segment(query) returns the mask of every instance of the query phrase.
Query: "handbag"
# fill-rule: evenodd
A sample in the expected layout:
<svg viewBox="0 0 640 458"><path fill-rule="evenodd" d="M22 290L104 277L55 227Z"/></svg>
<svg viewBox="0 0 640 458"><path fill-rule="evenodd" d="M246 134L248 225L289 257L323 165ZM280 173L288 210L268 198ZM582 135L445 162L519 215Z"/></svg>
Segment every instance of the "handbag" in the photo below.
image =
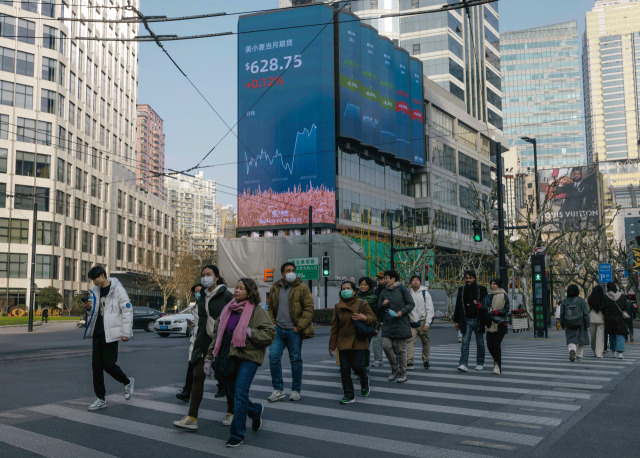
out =
<svg viewBox="0 0 640 458"><path fill-rule="evenodd" d="M630 315L625 311L623 311L616 303L616 305L622 316L624 320L626 320L630 319Z"/></svg>
<svg viewBox="0 0 640 458"><path fill-rule="evenodd" d="M207 315L206 330L207 335L212 339L213 335L215 328L215 322L216 320L210 315L207 301L205 300L205 310Z"/></svg>
<svg viewBox="0 0 640 458"><path fill-rule="evenodd" d="M357 339L368 339L374 337L376 333L374 326L361 321L354 321L352 320L355 326L355 331ZM358 313L361 313L363 301L361 299L358 311Z"/></svg>

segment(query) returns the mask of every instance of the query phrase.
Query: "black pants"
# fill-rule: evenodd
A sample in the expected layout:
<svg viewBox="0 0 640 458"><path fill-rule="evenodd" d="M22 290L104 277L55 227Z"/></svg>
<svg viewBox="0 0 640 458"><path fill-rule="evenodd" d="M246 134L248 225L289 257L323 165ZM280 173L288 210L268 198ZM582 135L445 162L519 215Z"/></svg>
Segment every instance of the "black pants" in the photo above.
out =
<svg viewBox="0 0 640 458"><path fill-rule="evenodd" d="M365 387L368 386L368 375L365 368L365 364L366 350L339 350L341 380L345 397L354 397L354 388L351 376L351 370L353 370L360 379L361 387Z"/></svg>
<svg viewBox="0 0 640 458"><path fill-rule="evenodd" d="M93 338L92 360L93 380L94 390L97 397L104 400L106 393L103 371L106 372L117 381L125 385L130 383L129 379L118 365L116 364L118 355L118 341L106 343L104 333Z"/></svg>
<svg viewBox="0 0 640 458"><path fill-rule="evenodd" d="M186 377L185 384L182 390L184 392L190 393L192 389L193 381L193 364L189 360L188 367Z"/></svg>
<svg viewBox="0 0 640 458"><path fill-rule="evenodd" d="M227 413L234 414L234 398L236 379L236 374L229 376L220 376L219 381L219 385L224 388L226 400L227 400Z"/></svg>
<svg viewBox="0 0 640 458"><path fill-rule="evenodd" d="M507 331L507 327L503 326L498 326L498 330L495 332L486 332L487 347L490 353L493 358L495 363L497 363L499 368L501 369L501 343Z"/></svg>

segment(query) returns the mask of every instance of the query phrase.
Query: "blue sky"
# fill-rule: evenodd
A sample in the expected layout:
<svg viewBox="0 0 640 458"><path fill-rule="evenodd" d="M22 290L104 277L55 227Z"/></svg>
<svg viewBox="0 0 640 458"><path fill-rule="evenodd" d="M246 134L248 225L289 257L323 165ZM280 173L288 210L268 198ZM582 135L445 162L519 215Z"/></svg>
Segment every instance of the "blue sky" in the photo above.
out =
<svg viewBox="0 0 640 458"><path fill-rule="evenodd" d="M218 181L218 199L219 203L236 205L236 139L221 120L156 45L152 43L140 43L138 102L150 104L163 119L166 138L166 152L165 167L182 170L197 164L214 145L219 144L203 164L211 167L203 169L206 178ZM165 42L165 47L180 66L229 126L234 125L237 118L236 102L236 35L223 37L175 42ZM209 1L205 0L141 0L141 11L146 15L164 15L171 17L226 11L227 17L188 21L152 24L152 30L157 34L188 35L236 31L238 15L230 14L278 7L278 0ZM594 0L501 0L499 4L501 32L529 28L577 19L580 33L583 33L585 12L591 10Z"/></svg>

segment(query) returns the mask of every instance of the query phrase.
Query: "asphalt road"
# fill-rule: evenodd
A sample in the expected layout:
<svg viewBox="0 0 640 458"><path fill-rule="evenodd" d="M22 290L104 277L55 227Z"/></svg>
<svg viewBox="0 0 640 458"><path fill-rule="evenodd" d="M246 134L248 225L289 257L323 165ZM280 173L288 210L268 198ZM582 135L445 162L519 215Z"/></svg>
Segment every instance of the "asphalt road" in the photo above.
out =
<svg viewBox="0 0 640 458"><path fill-rule="evenodd" d="M409 371L409 383L387 383L388 365L372 372L372 396L343 407L336 402L342 395L337 370L327 351L328 328L316 328L317 337L303 344L304 375L301 403L263 401L271 391L268 364L262 364L252 387L252 398L265 403L264 431L249 433L242 448L230 451L222 447L229 432L219 424L225 404L213 398L214 385L208 382L200 417L200 431L196 434L183 434L171 428L171 422L185 414L188 408L173 396L184 382L187 359L188 339L180 337L161 338L152 333L136 330L133 341L120 344L119 366L136 379L136 392L131 402L122 400L122 387L106 375L109 408L98 412L87 412L86 407L95 397L91 387L91 339L82 340L82 330L69 323L52 323L28 334L25 328L0 328L0 457L47 456L229 456L351 456L549 456L634 456L640 445L637 423L638 392L636 379L640 374L640 347L628 344L625 360L594 360L587 348L583 363L568 363L563 333L552 330L549 339L533 339L529 334L508 334L503 345L504 374L498 378L487 370L460 375L456 370L459 345L451 324L437 323L431 331L433 369ZM473 365L475 353L473 347L469 365ZM285 361L285 378L290 373ZM487 353L486 367L492 364Z"/></svg>

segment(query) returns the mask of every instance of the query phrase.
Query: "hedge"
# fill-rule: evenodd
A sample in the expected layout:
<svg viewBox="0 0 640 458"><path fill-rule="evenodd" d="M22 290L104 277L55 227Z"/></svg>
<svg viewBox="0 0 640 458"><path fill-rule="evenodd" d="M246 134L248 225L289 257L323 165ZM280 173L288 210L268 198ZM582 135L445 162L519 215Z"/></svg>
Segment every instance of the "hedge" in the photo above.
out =
<svg viewBox="0 0 640 458"><path fill-rule="evenodd" d="M331 325L333 317L333 312L334 312L333 308L329 308L325 309L315 309L314 311L312 320L314 324Z"/></svg>

